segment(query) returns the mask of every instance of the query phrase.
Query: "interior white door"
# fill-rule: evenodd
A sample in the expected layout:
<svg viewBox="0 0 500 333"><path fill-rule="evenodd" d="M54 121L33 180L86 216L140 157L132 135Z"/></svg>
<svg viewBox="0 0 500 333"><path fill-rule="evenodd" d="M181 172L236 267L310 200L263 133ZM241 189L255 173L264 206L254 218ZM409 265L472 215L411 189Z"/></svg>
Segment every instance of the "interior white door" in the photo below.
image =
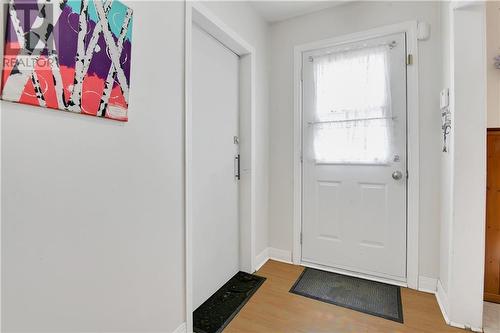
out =
<svg viewBox="0 0 500 333"><path fill-rule="evenodd" d="M235 157L238 153L238 146L233 138L238 135L239 57L199 27L193 25L192 40L192 178L193 277L193 303L195 309L207 299L239 270L239 231L238 208L238 181L235 177Z"/></svg>
<svg viewBox="0 0 500 333"><path fill-rule="evenodd" d="M302 260L305 264L310 263L356 273L402 281L406 281L406 199L407 195L406 112L406 35L402 33L308 52L303 55L303 197Z"/></svg>

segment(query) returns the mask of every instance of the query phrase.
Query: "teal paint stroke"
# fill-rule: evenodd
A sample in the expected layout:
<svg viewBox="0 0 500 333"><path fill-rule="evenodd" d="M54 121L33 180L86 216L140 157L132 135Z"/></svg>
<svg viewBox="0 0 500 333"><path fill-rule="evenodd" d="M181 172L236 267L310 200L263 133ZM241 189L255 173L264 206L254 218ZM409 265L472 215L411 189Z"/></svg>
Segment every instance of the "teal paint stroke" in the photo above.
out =
<svg viewBox="0 0 500 333"><path fill-rule="evenodd" d="M108 20L111 31L117 38L120 34L122 25L124 21L126 12L128 7L119 1L113 1L110 9L108 13ZM95 22L99 22L98 17L94 3L94 1L89 1L88 9L88 13L89 19ZM70 7L73 12L79 14L81 9L81 5L82 1L76 0L70 0L65 4ZM126 37L131 42L132 33L133 19L131 19L129 25Z"/></svg>

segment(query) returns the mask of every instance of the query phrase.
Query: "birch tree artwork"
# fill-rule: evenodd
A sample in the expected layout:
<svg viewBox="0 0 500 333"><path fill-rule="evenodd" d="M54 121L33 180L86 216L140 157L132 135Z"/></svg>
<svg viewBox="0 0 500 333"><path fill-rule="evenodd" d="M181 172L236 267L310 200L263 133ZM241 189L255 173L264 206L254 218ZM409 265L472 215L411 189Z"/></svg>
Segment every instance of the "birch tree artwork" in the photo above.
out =
<svg viewBox="0 0 500 333"><path fill-rule="evenodd" d="M131 49L133 11L118 0L10 0L8 13L2 76L1 99L10 101L123 121L128 121Z"/></svg>

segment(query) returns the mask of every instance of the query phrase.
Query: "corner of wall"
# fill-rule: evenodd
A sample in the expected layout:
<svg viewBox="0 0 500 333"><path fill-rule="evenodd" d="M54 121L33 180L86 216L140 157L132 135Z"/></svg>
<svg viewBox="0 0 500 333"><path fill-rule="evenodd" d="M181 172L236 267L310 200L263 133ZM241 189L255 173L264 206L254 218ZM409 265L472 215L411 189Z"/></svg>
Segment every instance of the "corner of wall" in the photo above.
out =
<svg viewBox="0 0 500 333"><path fill-rule="evenodd" d="M255 260L256 266L256 271L258 271L268 260L272 260L290 264L292 264L292 255L291 251L290 251L269 247L264 249L261 253L257 255Z"/></svg>
<svg viewBox="0 0 500 333"><path fill-rule="evenodd" d="M449 317L448 315L449 303L447 294L442 284L440 279L438 279L437 284L436 298L441 311L445 321L449 326L450 323Z"/></svg>
<svg viewBox="0 0 500 333"><path fill-rule="evenodd" d="M185 322L181 324L178 328L173 331L173 333L187 333L187 326Z"/></svg>
<svg viewBox="0 0 500 333"><path fill-rule="evenodd" d="M258 271L269 259L269 248L265 248L262 252L257 255L255 261L255 270Z"/></svg>
<svg viewBox="0 0 500 333"><path fill-rule="evenodd" d="M424 292L428 293L435 294L437 290L437 284L438 282L436 278L432 278L423 276L419 276L418 283L418 290Z"/></svg>

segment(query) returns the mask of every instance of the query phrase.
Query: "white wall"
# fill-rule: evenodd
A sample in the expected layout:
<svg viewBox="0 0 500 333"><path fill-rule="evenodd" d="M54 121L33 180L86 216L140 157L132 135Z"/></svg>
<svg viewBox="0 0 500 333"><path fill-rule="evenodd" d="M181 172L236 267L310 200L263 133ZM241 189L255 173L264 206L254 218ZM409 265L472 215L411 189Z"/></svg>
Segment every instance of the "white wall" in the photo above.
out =
<svg viewBox="0 0 500 333"><path fill-rule="evenodd" d="M2 132L2 302L3 332L124 332L173 331L184 320L183 149L183 119L184 3L135 2L129 4L134 10L133 50L130 98L130 120L128 124L6 102L1 102Z"/></svg>
<svg viewBox="0 0 500 333"><path fill-rule="evenodd" d="M172 332L185 321L183 184L184 12L184 2L142 2L128 2L134 11L133 50L129 123L123 124L111 121L1 101L2 185L2 332ZM257 167L257 250L267 248L268 136L267 131L267 26L247 3L215 3L206 5L257 48L257 124L258 128Z"/></svg>
<svg viewBox="0 0 500 333"><path fill-rule="evenodd" d="M493 59L500 55L500 1L486 1L487 43L487 73L488 81L487 85L488 110L487 123L489 128L496 128L500 127L500 70L495 68Z"/></svg>
<svg viewBox="0 0 500 333"><path fill-rule="evenodd" d="M474 328L481 328L482 324L485 236L486 176L486 84L484 6L475 6L471 8L455 11L454 48L454 119L454 162L452 243L449 298L450 302L450 320L469 325ZM464 244L474 244L471 248Z"/></svg>
<svg viewBox="0 0 500 333"><path fill-rule="evenodd" d="M452 213L453 170L454 144L454 131L452 131L448 138L448 153L441 153L441 217L440 240L440 268L439 277L447 277L449 272L450 240ZM450 2L443 1L440 8L441 12L442 50L442 89L449 88L452 95L453 91L453 84L451 78L451 53L452 43L451 24L452 20L451 15ZM448 279L440 278L441 287L447 292L448 288ZM454 101L450 95L450 109L453 109ZM454 127L453 121L455 117L452 117L452 130Z"/></svg>
<svg viewBox="0 0 500 333"><path fill-rule="evenodd" d="M450 152L443 155L442 171L443 175L441 246L441 264L438 293L440 304L448 322L454 326L481 331L482 325L485 231L486 177L486 144L487 106L486 85L487 81L486 68L487 57L486 42L485 5L479 2L473 5L459 2L442 3L443 29L443 36L446 42L443 54L443 84L450 87L450 105L453 119L452 126Z"/></svg>
<svg viewBox="0 0 500 333"><path fill-rule="evenodd" d="M420 275L437 279L439 272L439 256L440 184L440 125L439 102L440 80L440 49L439 2L354 2L319 12L281 22L271 26L271 66L270 171L270 228L269 241L271 247L291 251L293 234L292 225L293 197L293 47L296 45L391 24L412 20L425 21L431 25L431 39L419 43L420 87L420 121L421 127L420 138L421 178L420 211Z"/></svg>
<svg viewBox="0 0 500 333"><path fill-rule="evenodd" d="M268 247L268 206L269 176L269 104L268 61L268 25L249 3L233 1L221 1L219 2L203 2L203 4L256 49L256 155L257 163L254 175L257 182L256 187L256 203L255 254L257 255Z"/></svg>

